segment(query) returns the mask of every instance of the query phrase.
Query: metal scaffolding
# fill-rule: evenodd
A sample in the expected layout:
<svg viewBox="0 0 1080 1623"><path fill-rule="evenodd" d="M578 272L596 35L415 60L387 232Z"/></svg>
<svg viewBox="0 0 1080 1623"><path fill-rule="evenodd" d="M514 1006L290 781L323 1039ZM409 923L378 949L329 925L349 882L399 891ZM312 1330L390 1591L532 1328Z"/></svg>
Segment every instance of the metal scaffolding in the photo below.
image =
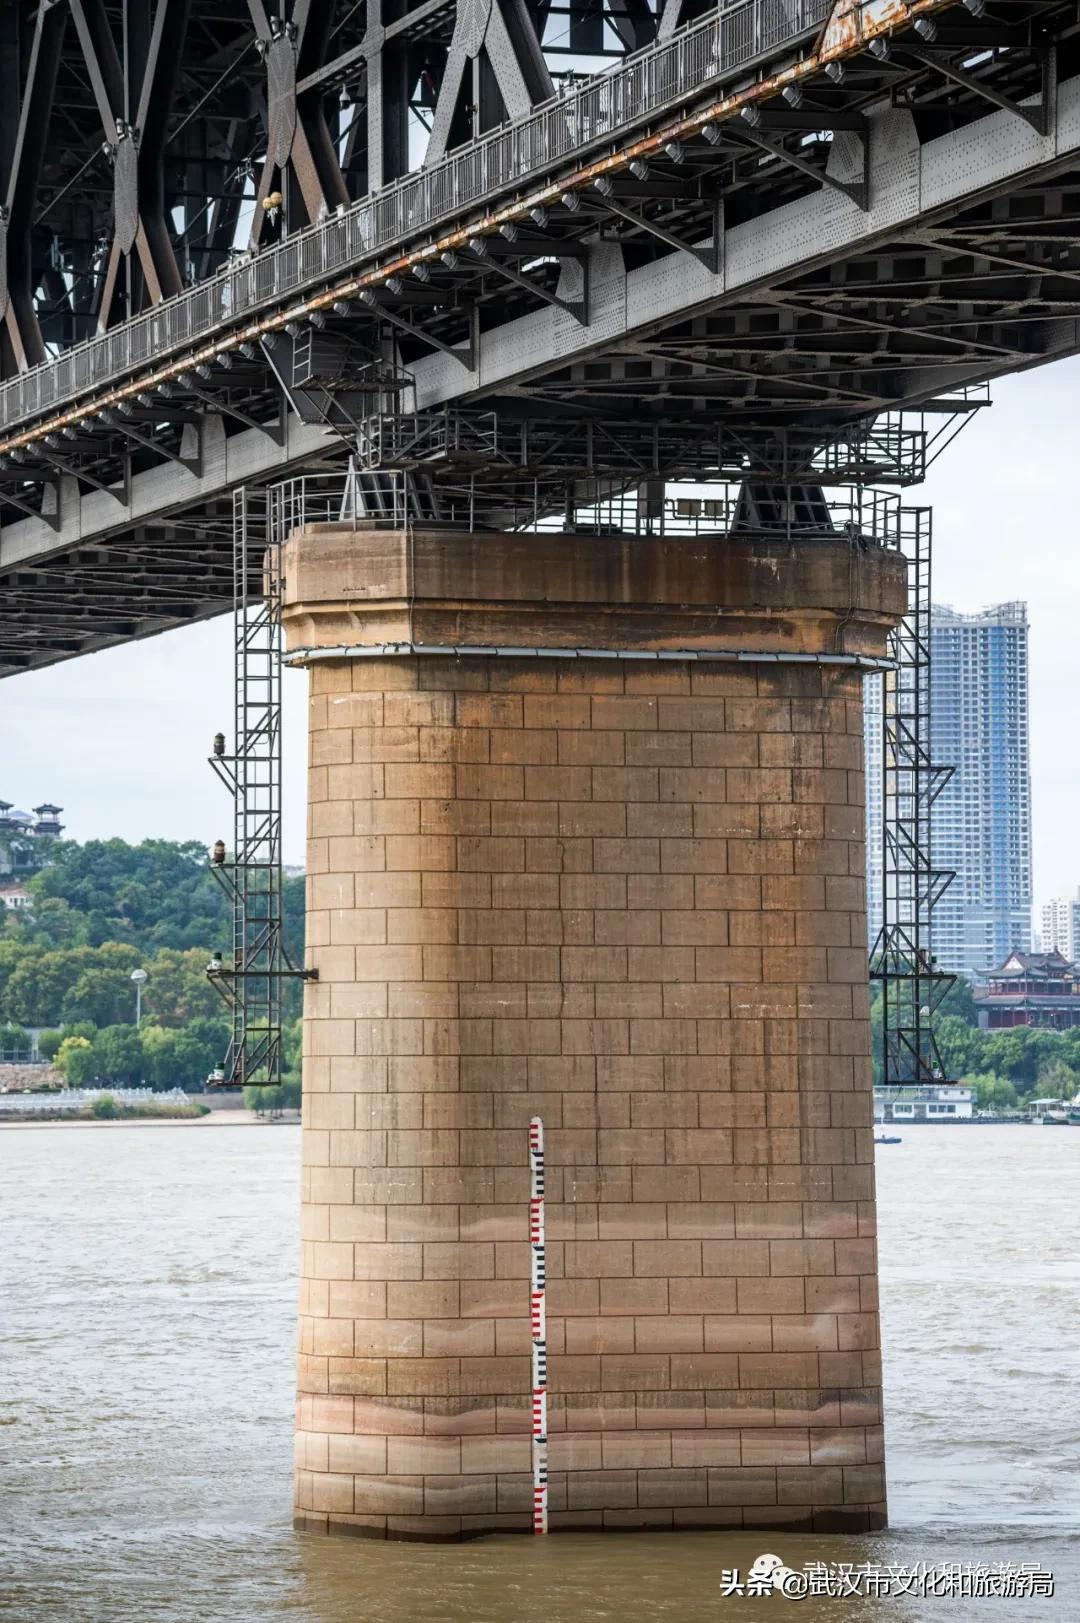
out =
<svg viewBox="0 0 1080 1623"><path fill-rule="evenodd" d="M224 735L216 736L211 764L233 798L234 823L231 853L220 840L213 849L211 868L232 902L232 961L217 953L206 971L230 1008L233 1031L224 1064L209 1080L216 1086L239 1087L255 1082L270 1086L280 1084L282 1071L282 982L289 978L313 978L314 972L296 969L288 958L283 937L281 814L282 741L281 720L281 618L280 527L274 524L274 491L243 487L235 493L233 507L234 753L226 754Z"/></svg>
<svg viewBox="0 0 1080 1623"><path fill-rule="evenodd" d="M944 1080L944 1071L934 1032L934 1015L956 977L938 970L932 951L932 912L955 875L934 865L931 842L931 810L953 769L933 763L930 750L931 677L930 639L932 518L930 508L909 508L904 550L908 567L908 612L891 636L892 667L883 674L881 749L882 885L882 923L871 954L871 977L881 984L883 1000L883 1082L886 1087L930 1084Z"/></svg>
<svg viewBox="0 0 1080 1623"><path fill-rule="evenodd" d="M891 638L890 667L882 676L882 923L871 954L871 976L883 986L883 1076L888 1086L941 1080L943 1072L932 1020L954 977L938 972L931 952L931 914L953 875L932 864L930 811L951 770L934 766L930 756L930 509L906 505L899 492L875 486L916 482L965 418L961 413L933 429L916 414L894 415L826 445L780 443L771 449L718 445L709 483L672 481L649 465L614 476L602 454L559 467L559 444L523 440L521 426L490 415L483 424L440 412L421 431L418 419L381 418L379 456L362 441L344 469L237 492L233 514L235 753L228 757L219 734L212 763L235 800L232 856L219 841L214 869L232 899L232 964L215 958L210 975L231 1006L233 1036L219 1082L280 1081L282 981L303 974L288 961L282 934L281 819L281 545L301 523L351 520L366 526L422 524L528 530L557 526L624 534L691 533L720 542L735 531L776 539L802 535L846 535L854 545L876 544L900 551L907 559L909 610Z"/></svg>

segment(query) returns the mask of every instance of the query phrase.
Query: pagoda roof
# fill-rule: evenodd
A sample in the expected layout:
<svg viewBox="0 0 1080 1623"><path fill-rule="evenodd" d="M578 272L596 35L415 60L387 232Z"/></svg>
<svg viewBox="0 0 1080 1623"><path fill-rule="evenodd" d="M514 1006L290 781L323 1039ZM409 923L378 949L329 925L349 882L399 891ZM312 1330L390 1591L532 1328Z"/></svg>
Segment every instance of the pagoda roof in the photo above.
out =
<svg viewBox="0 0 1080 1623"><path fill-rule="evenodd" d="M1001 966L987 972L987 979L994 981L1014 979L1058 979L1065 978L1075 973L1075 966L1055 949L1048 953L1026 953L1018 950L1011 953Z"/></svg>

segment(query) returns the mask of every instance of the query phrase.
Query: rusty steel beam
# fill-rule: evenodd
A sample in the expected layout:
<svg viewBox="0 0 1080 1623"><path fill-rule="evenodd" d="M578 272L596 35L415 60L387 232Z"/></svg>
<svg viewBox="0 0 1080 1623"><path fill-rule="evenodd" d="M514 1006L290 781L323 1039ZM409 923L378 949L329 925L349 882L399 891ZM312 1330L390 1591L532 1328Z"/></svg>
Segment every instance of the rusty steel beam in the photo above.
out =
<svg viewBox="0 0 1080 1623"><path fill-rule="evenodd" d="M863 53L872 40L900 34L918 18L935 16L952 8L957 0L895 0L868 16L854 0L842 0L814 49L779 72L711 100L689 113L678 115L651 132L619 145L613 153L579 164L567 174L542 181L466 224L452 226L441 234L370 269L353 274L328 287L222 335L182 358L163 363L83 404L73 406L37 424L0 439L0 452L37 443L46 433L85 420L109 406L176 379L199 363L207 363L282 330L287 325L330 310L335 303L382 289L390 279L410 275L416 266L432 266L448 251L468 249L471 238L498 233L503 225L530 225L535 211L555 208L568 193L583 199L600 177L628 173L632 162L663 159L668 146L707 137L710 126L741 119L742 109L767 104L788 87L807 84L831 64L849 62Z"/></svg>

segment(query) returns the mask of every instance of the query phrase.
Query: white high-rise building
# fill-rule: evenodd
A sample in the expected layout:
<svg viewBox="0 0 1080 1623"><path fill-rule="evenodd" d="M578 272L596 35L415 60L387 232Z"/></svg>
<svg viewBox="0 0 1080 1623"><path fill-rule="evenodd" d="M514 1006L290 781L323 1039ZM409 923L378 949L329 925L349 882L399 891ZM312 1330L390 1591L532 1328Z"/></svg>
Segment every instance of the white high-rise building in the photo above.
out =
<svg viewBox="0 0 1080 1623"><path fill-rule="evenodd" d="M953 775L937 798L931 817L931 855L934 868L954 870L956 877L935 906L932 922L932 950L940 968L977 977L1003 962L1012 950L1030 950L1032 886L1028 697L1028 629L1025 603L1010 602L971 615L936 606L931 611L931 759L935 765L954 767ZM867 784L868 923L871 947L881 923L881 681L873 676L864 683ZM1043 951L1055 945L1044 933Z"/></svg>
<svg viewBox="0 0 1080 1623"><path fill-rule="evenodd" d="M1071 963L1075 963L1080 955L1080 886L1072 897L1055 897L1044 903L1041 910L1041 930L1040 947L1043 952L1057 951Z"/></svg>
<svg viewBox="0 0 1080 1623"><path fill-rule="evenodd" d="M1030 951L1032 891L1031 806L1029 747L1028 626L1025 603L1012 601L971 615L943 607L931 610L931 746L934 763L953 766L954 773L933 807L931 848L936 867L955 869L956 877L933 912L932 946L941 967L975 976L1001 964L1013 950Z"/></svg>

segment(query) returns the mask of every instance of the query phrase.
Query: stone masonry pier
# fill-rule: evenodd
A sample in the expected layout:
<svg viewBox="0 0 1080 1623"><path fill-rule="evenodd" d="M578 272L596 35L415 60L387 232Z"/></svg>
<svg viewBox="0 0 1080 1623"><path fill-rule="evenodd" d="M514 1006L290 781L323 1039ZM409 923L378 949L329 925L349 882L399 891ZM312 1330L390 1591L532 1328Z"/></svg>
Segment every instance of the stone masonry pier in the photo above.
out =
<svg viewBox="0 0 1080 1623"><path fill-rule="evenodd" d="M551 1527L777 1527L867 1530L884 1524L864 881L861 672L850 655L880 656L905 600L904 560L840 538L789 542L384 531L327 524L296 533L285 556L288 657L311 668L308 955L320 978L307 988L304 1073L303 1232L296 1517L302 1527L428 1539L531 1525L527 1120L542 1115L547 1139ZM449 645L502 652L425 653Z"/></svg>

